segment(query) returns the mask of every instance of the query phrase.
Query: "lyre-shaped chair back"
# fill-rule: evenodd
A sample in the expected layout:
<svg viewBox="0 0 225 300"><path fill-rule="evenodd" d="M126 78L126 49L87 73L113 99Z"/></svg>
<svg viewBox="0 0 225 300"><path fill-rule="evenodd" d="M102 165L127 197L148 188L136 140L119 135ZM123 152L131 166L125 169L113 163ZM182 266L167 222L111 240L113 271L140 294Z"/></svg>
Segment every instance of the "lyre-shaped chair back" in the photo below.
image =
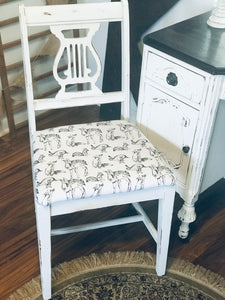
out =
<svg viewBox="0 0 225 300"><path fill-rule="evenodd" d="M128 4L126 0L120 2L90 3L72 5L60 5L33 7L20 6L21 37L23 45L23 55L28 108L28 116L33 116L30 122L32 133L36 130L34 111L50 109L55 109L68 107L118 102L122 102L122 115L124 119L129 119L129 25ZM59 86L59 90L55 97L43 99L35 99L33 88L32 70L29 59L30 55L29 42L29 27L38 27L41 26L47 26L50 30L60 41L60 46L53 65L53 75ZM121 90L103 93L100 87L96 84L99 77L103 72L104 69L101 62L100 57L93 45L93 38L97 33L102 25L111 22L121 22ZM63 60L66 61L66 67L64 71L60 71L60 67Z"/></svg>
<svg viewBox="0 0 225 300"><path fill-rule="evenodd" d="M99 57L97 53L92 44L92 40L95 33L99 30L100 24L96 23L97 24L84 24L77 26L72 25L70 26L65 25L61 26L51 26L51 31L60 41L60 47L55 59L55 62L53 68L53 74L55 78L58 82L61 87L60 91L57 93L56 97L65 99L72 96L76 96L76 92L66 92L66 85L81 84L89 84L88 87L87 93L94 95L95 94L102 94L101 90L96 86L96 82L101 72L101 62ZM77 30L83 29L81 28L85 29L85 36L75 38L73 37L67 37L63 34L70 30ZM68 65L67 70L63 72L64 74L60 76L60 74L58 71L58 66L63 55L67 56L67 63ZM90 59L89 54L91 54L96 64L96 70L94 74L91 73L91 68L87 65L90 64Z"/></svg>

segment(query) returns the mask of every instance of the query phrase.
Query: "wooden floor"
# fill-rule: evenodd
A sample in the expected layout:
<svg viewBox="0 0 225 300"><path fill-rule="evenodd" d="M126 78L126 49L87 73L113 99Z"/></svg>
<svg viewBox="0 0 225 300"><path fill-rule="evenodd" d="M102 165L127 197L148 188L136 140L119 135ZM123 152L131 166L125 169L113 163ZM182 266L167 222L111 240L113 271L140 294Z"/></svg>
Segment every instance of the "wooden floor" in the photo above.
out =
<svg viewBox="0 0 225 300"><path fill-rule="evenodd" d="M39 273L38 255L36 235L35 218L33 203L28 133L26 125L17 131L17 137L12 139L7 136L0 138L0 299L4 299L16 289ZM184 259L204 267L225 276L225 180L223 179L201 195L196 207L196 211L198 216L197 221L192 224L189 240L181 240L177 235L179 224L177 213L182 204L181 198L176 197L170 245L169 256ZM155 246L153 241L142 224L120 226L53 238L53 265L78 257L95 252L137 250L155 252ZM85 116L91 121L98 120L98 107L87 108L83 114L79 109L69 114L67 110L61 113L57 112L40 120L40 128L44 128L46 121L50 121L53 126L60 125L62 120L69 122L85 122ZM132 210L129 206L127 207L105 209L100 213L93 212L83 213L76 216L70 215L62 218L56 223L61 225L73 219L73 223L104 219L111 213L116 216L124 214L125 208L130 214ZM145 203L146 210L156 219L156 203Z"/></svg>

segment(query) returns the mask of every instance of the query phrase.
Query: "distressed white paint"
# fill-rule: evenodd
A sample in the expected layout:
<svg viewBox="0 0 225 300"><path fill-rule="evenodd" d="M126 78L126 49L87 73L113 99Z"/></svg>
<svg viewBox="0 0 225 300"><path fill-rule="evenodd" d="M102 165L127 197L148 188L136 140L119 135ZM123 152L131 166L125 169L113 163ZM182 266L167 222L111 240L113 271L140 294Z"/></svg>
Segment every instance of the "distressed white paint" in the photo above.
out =
<svg viewBox="0 0 225 300"><path fill-rule="evenodd" d="M29 125L31 148L31 153L33 153L33 136L36 131L36 126L35 111L46 109L52 109L103 103L118 102L122 102L121 118L129 119L129 104L130 98L129 77L129 25L128 4L127 0L121 0L121 2L98 4L84 4L60 6L60 8L55 6L28 8L20 6L20 19L24 66L27 98ZM50 258L51 252L50 237L51 235L68 233L91 229L142 221L157 243L157 258L156 271L159 276L165 275L168 250L170 230L174 198L175 190L173 185L169 186L160 185L156 187L144 189L132 192L126 192L82 199L62 201L46 206L42 206L35 201L36 214L39 245L41 275L43 296L44 300L51 298L51 263ZM88 72L84 71L82 76L71 75L71 66L69 58L68 68L64 74L65 83L58 77L57 66L59 59L56 59L55 64L54 76L62 87L62 91L55 98L45 99L34 99L33 91L28 37L27 30L27 26L35 26L39 23L52 26L53 30L60 39L61 49L66 48L67 42L69 41L71 51L68 56L72 55L71 61L75 62L73 46L78 42L78 38L74 38L73 42L69 38L66 42L60 31L67 29L65 27L78 29L78 22L82 28L83 24L87 27L94 29L96 23L116 20L121 22L122 40L122 86L121 91L110 93L104 93L98 90L95 85L97 78L90 82L90 88L87 90L70 93L65 92L64 85L67 84L89 81ZM129 204L133 204L137 212L137 216L115 220L110 220L103 222L99 222L79 227L62 228L58 230L51 230L50 217L75 212L117 205ZM147 201L159 199L158 221L157 230L154 226L146 214L137 202ZM98 66L99 62L98 57L94 55L97 62L97 75L99 75ZM78 15L79 22L75 20ZM36 177L33 173L33 181ZM71 26L74 20L75 25ZM56 30L57 22L59 27ZM115 144L117 147L117 142L115 139Z"/></svg>
<svg viewBox="0 0 225 300"><path fill-rule="evenodd" d="M224 100L221 100L222 104L219 106L219 102L222 96L224 99L224 77L219 75L215 76L194 67L162 52L145 45L144 48L137 120L140 127L170 162L173 167L177 177L177 184L176 189L184 201L184 205L177 215L182 222L179 233L180 237L186 238L189 230L189 223L193 222L196 218L194 206L198 198L199 193L207 188L225 175L225 165L224 154L225 150L224 135ZM176 74L178 81L175 86L168 84L166 79L170 72ZM216 124L213 134L214 123ZM217 167L215 171L213 166Z"/></svg>

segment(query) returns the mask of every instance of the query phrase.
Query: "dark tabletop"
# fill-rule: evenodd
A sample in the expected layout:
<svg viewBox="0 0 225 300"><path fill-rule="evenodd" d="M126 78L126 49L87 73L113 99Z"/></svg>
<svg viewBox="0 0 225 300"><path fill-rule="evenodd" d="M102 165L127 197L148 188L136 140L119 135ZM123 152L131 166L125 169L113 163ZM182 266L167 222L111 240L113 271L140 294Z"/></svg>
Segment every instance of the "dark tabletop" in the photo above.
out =
<svg viewBox="0 0 225 300"><path fill-rule="evenodd" d="M225 75L225 29L219 29L213 28L207 25L207 20L211 12L208 12L203 14L181 22L155 32L149 34L145 36L143 42L148 45L164 52L212 74L221 74Z"/></svg>

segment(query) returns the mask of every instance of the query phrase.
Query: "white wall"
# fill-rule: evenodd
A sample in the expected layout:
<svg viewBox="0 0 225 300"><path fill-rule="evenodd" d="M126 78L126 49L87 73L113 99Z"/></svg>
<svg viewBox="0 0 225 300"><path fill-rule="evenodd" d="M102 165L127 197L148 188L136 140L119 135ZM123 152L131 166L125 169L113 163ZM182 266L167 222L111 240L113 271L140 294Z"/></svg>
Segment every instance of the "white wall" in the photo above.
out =
<svg viewBox="0 0 225 300"><path fill-rule="evenodd" d="M152 26L149 29L146 33L152 32L171 25L192 17L203 13L208 11L212 9L216 2L216 0L181 0L176 4L162 17Z"/></svg>

